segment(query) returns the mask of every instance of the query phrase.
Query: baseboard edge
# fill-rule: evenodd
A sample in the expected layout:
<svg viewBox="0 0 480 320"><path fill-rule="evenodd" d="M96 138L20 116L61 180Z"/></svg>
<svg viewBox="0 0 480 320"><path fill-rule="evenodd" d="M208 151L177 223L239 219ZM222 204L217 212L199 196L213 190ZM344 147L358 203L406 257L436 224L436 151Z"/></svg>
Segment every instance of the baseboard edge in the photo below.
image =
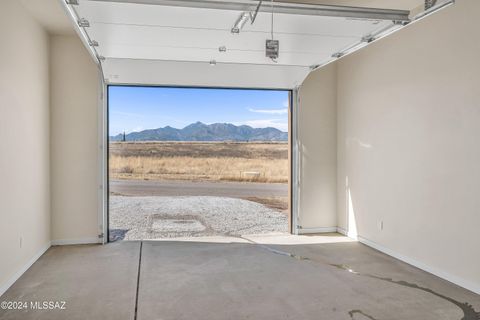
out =
<svg viewBox="0 0 480 320"><path fill-rule="evenodd" d="M298 229L298 233L299 235L304 234L326 233L338 232L336 227L319 227L317 228L304 228Z"/></svg>
<svg viewBox="0 0 480 320"><path fill-rule="evenodd" d="M49 242L44 246L30 259L9 279L4 283L0 286L0 296L2 296L20 277L39 259L51 246L51 242Z"/></svg>
<svg viewBox="0 0 480 320"><path fill-rule="evenodd" d="M398 253L364 237L358 235L358 240L359 242L379 251L392 257L425 271L459 286L480 295L480 284L473 283L467 280L431 266L427 265L424 263Z"/></svg>
<svg viewBox="0 0 480 320"><path fill-rule="evenodd" d="M87 244L97 244L102 243L101 239L93 237L91 238L86 238L66 239L60 239L52 240L51 242L52 246L72 245Z"/></svg>

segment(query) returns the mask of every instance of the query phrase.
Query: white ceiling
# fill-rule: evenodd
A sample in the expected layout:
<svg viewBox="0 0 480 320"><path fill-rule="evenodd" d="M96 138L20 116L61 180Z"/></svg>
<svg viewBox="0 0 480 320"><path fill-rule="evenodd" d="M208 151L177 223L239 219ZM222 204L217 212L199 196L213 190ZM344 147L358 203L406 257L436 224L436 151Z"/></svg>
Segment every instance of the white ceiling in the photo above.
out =
<svg viewBox="0 0 480 320"><path fill-rule="evenodd" d="M80 0L80 5L74 7L79 17L85 18L92 24L86 30L90 38L98 42L97 53L107 59L103 64L105 76L112 83L141 83L150 84L282 88L292 88L300 84L309 72L311 66L322 64L331 60L332 55L360 41L362 37L391 24L392 21L366 20L308 15L274 14L274 39L280 40L280 56L275 62L265 56L265 41L271 37L271 13L259 12L254 24L247 23L240 34L232 34L230 31L241 11L197 8L102 1ZM227 52L219 52L219 46L226 46ZM218 63L213 67L208 63L213 59ZM353 0L349 1L343 0L342 3L353 4Z"/></svg>
<svg viewBox="0 0 480 320"><path fill-rule="evenodd" d="M63 9L59 0L20 0L22 4L28 11L50 34L59 35L75 35L75 30L73 24L66 15L64 9Z"/></svg>

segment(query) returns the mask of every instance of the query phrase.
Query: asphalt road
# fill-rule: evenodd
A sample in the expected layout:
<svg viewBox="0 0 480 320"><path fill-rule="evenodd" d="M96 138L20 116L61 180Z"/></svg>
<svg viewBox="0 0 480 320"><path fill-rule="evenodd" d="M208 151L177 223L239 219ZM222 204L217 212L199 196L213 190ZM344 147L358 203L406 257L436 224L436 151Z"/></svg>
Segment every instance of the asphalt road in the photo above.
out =
<svg viewBox="0 0 480 320"><path fill-rule="evenodd" d="M110 192L117 194L131 196L212 196L238 198L259 197L257 198L280 197L284 197L288 196L288 184L249 183L229 182L212 182L204 181L200 182L184 181L155 181L133 180L110 180Z"/></svg>

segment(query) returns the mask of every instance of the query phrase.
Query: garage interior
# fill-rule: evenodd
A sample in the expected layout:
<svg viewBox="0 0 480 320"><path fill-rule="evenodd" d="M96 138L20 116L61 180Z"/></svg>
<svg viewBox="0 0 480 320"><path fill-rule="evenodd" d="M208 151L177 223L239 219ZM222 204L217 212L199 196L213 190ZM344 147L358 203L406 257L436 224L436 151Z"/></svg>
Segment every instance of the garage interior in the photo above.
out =
<svg viewBox="0 0 480 320"><path fill-rule="evenodd" d="M179 0L4 0L0 2L0 33L3 39L0 54L1 141L0 174L0 287L0 319L419 319L480 319L480 296L479 183L480 83L478 0L401 0L201 1ZM105 89L108 84L124 84L292 89L292 234L106 243L106 125ZM52 307L38 308L44 302L56 302Z"/></svg>

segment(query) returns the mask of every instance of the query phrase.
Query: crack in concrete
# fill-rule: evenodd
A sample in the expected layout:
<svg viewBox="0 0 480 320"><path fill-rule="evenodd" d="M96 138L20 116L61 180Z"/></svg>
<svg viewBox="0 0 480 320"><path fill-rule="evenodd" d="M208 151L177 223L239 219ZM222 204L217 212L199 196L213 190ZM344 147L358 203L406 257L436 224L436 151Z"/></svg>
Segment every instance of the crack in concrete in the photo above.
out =
<svg viewBox="0 0 480 320"><path fill-rule="evenodd" d="M379 280L388 282L394 284L411 288L423 291L429 293L445 300L455 305L460 308L464 312L464 317L460 320L480 320L480 313L475 310L472 305L466 302L464 303L458 301L452 298L439 293L429 288L423 287L416 284L401 280L396 281L391 278L380 277L370 274L362 274L354 270L350 266L345 265L329 264L332 266L338 268L356 275L367 277Z"/></svg>
<svg viewBox="0 0 480 320"><path fill-rule="evenodd" d="M356 271L347 265L341 264L333 264L325 263L285 251L276 249L263 244L258 243L250 239L240 236L237 237L240 238L258 246L272 253L289 257L299 260L307 260L327 265L343 270L355 275L371 278L414 289L423 291L431 294L443 299L459 307L463 311L464 317L460 320L480 320L480 312L477 312L472 305L466 302L464 303L458 301L450 297L441 294L429 288L419 286L419 285L402 280L396 281L390 278L381 277L370 274L363 274ZM357 313L367 317L372 320L378 320L360 310L353 310L348 312L353 320L353 315Z"/></svg>
<svg viewBox="0 0 480 320"><path fill-rule="evenodd" d="M408 287L427 292L445 300L450 302L460 308L464 312L464 317L460 320L480 320L480 313L475 310L472 305L466 302L464 303L458 301L454 299L436 292L431 289L419 286L419 285L400 280L401 281L396 281L392 279L388 278L383 278L374 276L370 276L373 278L389 282L395 284Z"/></svg>
<svg viewBox="0 0 480 320"><path fill-rule="evenodd" d="M240 235L236 236L233 237L235 237L246 241L257 246L261 247L261 248L266 250L275 254L281 255L293 258L299 260L310 260L309 258L293 254L289 252L284 251L275 249L263 244L258 243L250 239L244 237ZM229 235L232 236L234 235Z"/></svg>
<svg viewBox="0 0 480 320"><path fill-rule="evenodd" d="M354 319L354 315L356 314L360 314L372 320L378 320L372 316L368 314L367 314L361 310L351 310L349 313L350 317L353 319Z"/></svg>

